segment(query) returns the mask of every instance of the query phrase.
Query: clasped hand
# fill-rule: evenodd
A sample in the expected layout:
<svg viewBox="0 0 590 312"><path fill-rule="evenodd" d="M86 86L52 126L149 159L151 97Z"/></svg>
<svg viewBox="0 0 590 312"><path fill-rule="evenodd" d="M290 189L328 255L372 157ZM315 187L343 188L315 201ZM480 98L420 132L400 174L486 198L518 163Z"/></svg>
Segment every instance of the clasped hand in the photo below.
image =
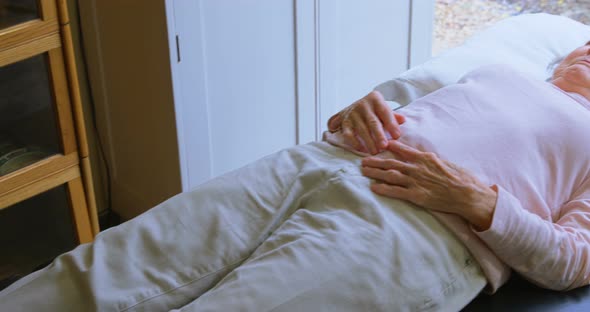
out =
<svg viewBox="0 0 590 312"><path fill-rule="evenodd" d="M329 119L328 127L332 131L341 130L346 141L360 151L366 152L367 147L372 155L383 149L387 149L396 155L398 159L390 158L367 157L362 160L362 174L377 181L370 186L372 191L383 196L405 200L427 209L459 215L475 226L479 231L490 227L497 196L497 188L487 186L466 170L448 161L440 159L435 153L421 151L397 141L401 134L399 127L405 120L403 115L391 111L379 92L374 91ZM385 131L389 132L394 140L387 141ZM359 137L366 143L366 147L361 144Z"/></svg>
<svg viewBox="0 0 590 312"><path fill-rule="evenodd" d="M381 94L377 90L372 92L341 111L330 118L328 122L328 130L332 132L341 131L347 143L354 147L357 151L368 152L374 155L387 146L387 138L384 131L387 131L392 138L396 139L400 137L401 133L399 125L405 123L405 118L402 114L393 113Z"/></svg>

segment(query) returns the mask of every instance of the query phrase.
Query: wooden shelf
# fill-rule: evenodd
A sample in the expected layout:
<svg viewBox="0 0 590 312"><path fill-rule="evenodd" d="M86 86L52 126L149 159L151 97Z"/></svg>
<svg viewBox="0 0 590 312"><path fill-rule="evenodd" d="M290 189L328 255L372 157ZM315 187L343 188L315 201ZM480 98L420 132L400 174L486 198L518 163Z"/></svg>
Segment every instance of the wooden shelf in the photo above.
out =
<svg viewBox="0 0 590 312"><path fill-rule="evenodd" d="M78 154L74 152L67 155L55 155L40 161L32 165L16 171L4 176L0 177L0 209L5 208L22 200L38 194L64 183L72 180L80 176L80 171L78 166L79 162Z"/></svg>
<svg viewBox="0 0 590 312"><path fill-rule="evenodd" d="M61 45L61 41L59 33L53 33L35 40L23 43L19 45L11 46L11 47L0 51L0 66L3 66L20 61L28 58L60 47ZM2 39L0 36L0 43Z"/></svg>
<svg viewBox="0 0 590 312"><path fill-rule="evenodd" d="M0 30L0 52L35 41L41 38L56 34L59 36L59 25L57 19L54 19L50 21L42 21L38 19L31 21L3 30Z"/></svg>
<svg viewBox="0 0 590 312"><path fill-rule="evenodd" d="M0 29L0 52L21 45L28 43L53 34L59 34L59 22L57 14L57 9L55 0L38 0L39 12L39 18L14 25L7 28Z"/></svg>

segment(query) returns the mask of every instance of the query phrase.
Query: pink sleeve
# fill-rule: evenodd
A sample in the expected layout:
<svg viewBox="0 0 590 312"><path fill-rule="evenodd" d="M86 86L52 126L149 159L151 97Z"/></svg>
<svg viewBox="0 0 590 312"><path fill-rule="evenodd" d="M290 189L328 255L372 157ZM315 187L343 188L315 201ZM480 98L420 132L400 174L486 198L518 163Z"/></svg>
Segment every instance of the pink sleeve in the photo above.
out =
<svg viewBox="0 0 590 312"><path fill-rule="evenodd" d="M542 287L555 290L568 290L590 284L590 179L574 195L572 199L560 208L560 218L554 223L546 220L524 209L520 201L498 185L498 198L491 227L481 232L472 229L496 254L503 261L531 282Z"/></svg>

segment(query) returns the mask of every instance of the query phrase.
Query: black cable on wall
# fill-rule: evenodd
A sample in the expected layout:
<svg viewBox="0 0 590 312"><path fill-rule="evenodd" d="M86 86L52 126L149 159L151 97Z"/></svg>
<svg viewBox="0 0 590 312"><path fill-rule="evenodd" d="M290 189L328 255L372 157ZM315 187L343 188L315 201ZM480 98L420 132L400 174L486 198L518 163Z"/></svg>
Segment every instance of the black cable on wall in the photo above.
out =
<svg viewBox="0 0 590 312"><path fill-rule="evenodd" d="M106 212L109 217L112 215L112 195L110 166L104 150L101 136L97 126L96 113L96 108L94 100L95 99L93 90L88 72L88 60L86 49L85 50L84 37L82 31L81 17L79 7L80 9L80 0L76 0L76 17L78 25L79 45L82 63L85 69L85 83L89 93L89 101L88 105L90 108L90 113L92 121L92 126L96 134L99 153L104 169L104 174L106 177L106 187L107 203Z"/></svg>

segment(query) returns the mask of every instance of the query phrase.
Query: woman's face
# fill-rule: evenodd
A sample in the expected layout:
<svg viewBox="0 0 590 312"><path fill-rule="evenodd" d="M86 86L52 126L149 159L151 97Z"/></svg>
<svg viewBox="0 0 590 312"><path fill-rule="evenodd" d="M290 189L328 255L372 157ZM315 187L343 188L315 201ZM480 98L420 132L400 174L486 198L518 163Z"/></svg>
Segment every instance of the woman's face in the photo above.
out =
<svg viewBox="0 0 590 312"><path fill-rule="evenodd" d="M590 100L590 40L589 42L573 51L559 64L555 70L552 78L552 82L561 89L568 92L575 92L584 96Z"/></svg>

